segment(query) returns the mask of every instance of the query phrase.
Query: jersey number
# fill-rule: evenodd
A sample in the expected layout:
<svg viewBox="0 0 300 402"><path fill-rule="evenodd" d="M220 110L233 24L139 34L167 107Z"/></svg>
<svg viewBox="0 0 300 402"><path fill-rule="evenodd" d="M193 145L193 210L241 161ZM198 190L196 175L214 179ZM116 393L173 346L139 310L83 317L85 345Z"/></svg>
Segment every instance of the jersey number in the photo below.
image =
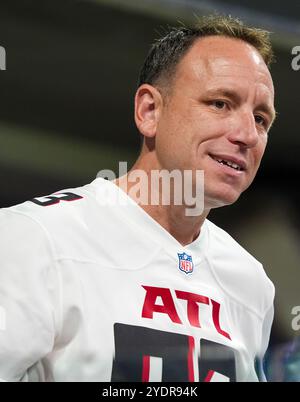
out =
<svg viewBox="0 0 300 402"><path fill-rule="evenodd" d="M117 323L114 325L115 345L115 357L113 362L111 382L117 381L122 382L129 381L134 382L139 381L148 382L151 371L150 357L159 357L163 363L161 366L161 378L154 380L165 382L172 381L191 382L195 381L193 360L194 352L194 338L190 336L162 331L136 326ZM200 339L200 356L198 358L199 382L206 382L213 381L214 375L220 375L227 378L227 381L236 382L235 356L233 348L204 339Z"/></svg>
<svg viewBox="0 0 300 402"><path fill-rule="evenodd" d="M35 198L31 200L34 203L41 206L48 206L52 205L57 204L61 201L72 201L82 199L83 197L70 192L65 192L63 193L59 193L56 195L51 195L43 197Z"/></svg>

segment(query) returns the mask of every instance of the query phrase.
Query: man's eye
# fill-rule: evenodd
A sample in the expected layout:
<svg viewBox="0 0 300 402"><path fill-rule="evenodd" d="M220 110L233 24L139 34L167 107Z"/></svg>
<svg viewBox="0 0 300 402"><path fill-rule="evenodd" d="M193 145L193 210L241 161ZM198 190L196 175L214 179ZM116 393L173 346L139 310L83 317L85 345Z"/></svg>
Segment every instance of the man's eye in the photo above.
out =
<svg viewBox="0 0 300 402"><path fill-rule="evenodd" d="M255 120L257 124L264 126L266 125L266 120L260 115L255 115Z"/></svg>
<svg viewBox="0 0 300 402"><path fill-rule="evenodd" d="M212 104L218 109L224 109L226 106L226 102L221 100L214 100L216 101L212 101Z"/></svg>

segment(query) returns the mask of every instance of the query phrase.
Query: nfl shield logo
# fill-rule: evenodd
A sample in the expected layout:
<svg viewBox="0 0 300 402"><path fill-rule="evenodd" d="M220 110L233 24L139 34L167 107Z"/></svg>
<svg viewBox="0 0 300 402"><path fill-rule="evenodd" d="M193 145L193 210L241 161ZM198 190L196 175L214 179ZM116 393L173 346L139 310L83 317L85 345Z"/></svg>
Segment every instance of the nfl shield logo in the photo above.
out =
<svg viewBox="0 0 300 402"><path fill-rule="evenodd" d="M193 272L194 266L192 259L192 257L184 252L182 254L178 253L179 263L179 269L185 273L188 274Z"/></svg>

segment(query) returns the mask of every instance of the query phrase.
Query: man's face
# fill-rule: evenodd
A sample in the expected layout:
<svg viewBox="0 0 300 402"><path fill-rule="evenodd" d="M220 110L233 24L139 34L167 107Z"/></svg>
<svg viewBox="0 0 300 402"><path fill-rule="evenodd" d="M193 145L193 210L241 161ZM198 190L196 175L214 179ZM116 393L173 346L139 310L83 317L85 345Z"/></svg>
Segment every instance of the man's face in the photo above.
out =
<svg viewBox="0 0 300 402"><path fill-rule="evenodd" d="M274 90L271 77L267 67L258 52L250 45L237 39L214 36L197 40L178 64L170 95L163 105L156 132L155 147L160 168L171 170L176 169L205 170L205 208L211 208L233 203L252 182L260 164L267 142L267 133L274 117Z"/></svg>

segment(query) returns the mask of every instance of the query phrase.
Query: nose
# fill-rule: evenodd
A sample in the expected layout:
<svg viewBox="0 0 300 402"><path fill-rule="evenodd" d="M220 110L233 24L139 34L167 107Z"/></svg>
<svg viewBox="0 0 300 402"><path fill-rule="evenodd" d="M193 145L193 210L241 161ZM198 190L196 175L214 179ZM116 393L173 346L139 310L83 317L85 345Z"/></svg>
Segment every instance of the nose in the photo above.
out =
<svg viewBox="0 0 300 402"><path fill-rule="evenodd" d="M258 141L258 134L255 119L253 113L245 112L241 112L239 116L236 115L234 119L234 123L231 130L228 138L230 142L238 145L244 148L250 148L255 147Z"/></svg>

